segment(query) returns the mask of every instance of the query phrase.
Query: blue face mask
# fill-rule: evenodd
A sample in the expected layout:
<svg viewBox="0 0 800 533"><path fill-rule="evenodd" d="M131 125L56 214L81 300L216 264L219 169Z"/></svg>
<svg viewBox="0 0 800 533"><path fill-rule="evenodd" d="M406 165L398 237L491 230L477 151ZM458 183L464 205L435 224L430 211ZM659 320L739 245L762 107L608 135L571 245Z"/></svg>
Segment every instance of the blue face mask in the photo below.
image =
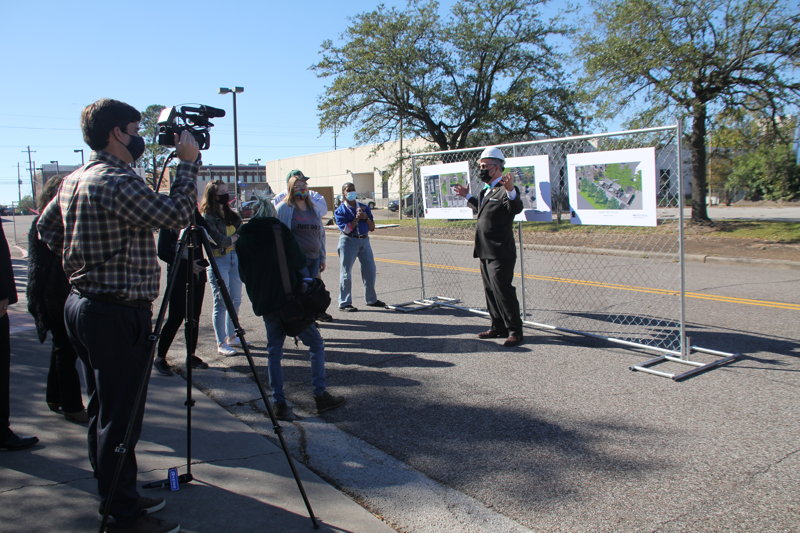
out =
<svg viewBox="0 0 800 533"><path fill-rule="evenodd" d="M348 201L355 201L357 198L357 192L353 191L346 193L346 197Z"/></svg>

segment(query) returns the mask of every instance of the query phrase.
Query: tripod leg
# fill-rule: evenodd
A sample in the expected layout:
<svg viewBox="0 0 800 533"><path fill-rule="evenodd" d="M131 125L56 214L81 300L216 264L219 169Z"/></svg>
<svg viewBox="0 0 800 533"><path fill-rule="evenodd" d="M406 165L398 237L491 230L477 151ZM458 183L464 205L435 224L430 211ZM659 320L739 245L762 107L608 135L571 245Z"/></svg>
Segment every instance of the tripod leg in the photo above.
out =
<svg viewBox="0 0 800 533"><path fill-rule="evenodd" d="M228 313L232 320L246 357L253 377L266 408L274 429L285 455L312 522L314 528L318 530L319 526L315 517L301 480L295 466L283 436L283 431L275 415L262 382L258 375L255 364L244 337L244 331L241 326L234 306L213 256L213 251L206 235L201 230L200 234L203 246L211 266Z"/></svg>

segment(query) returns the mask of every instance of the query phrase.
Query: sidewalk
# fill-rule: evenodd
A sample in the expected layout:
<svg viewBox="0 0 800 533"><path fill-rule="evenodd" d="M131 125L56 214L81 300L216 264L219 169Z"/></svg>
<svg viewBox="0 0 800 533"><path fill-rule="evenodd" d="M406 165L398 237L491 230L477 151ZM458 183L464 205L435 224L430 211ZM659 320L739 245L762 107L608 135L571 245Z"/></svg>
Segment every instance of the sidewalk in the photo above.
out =
<svg viewBox="0 0 800 533"><path fill-rule="evenodd" d="M87 458L86 427L68 422L47 409L44 396L50 344L40 344L22 302L12 307L11 421L13 430L20 435L37 435L41 441L31 449L13 452L0 452L2 505L0 509L0 529L4 532L57 531L64 532L98 530L96 487ZM196 403L192 411L192 473L195 480L174 493L164 489L141 490L144 496L167 498L167 507L156 516L181 523L183 532L250 532L259 530L289 532L315 531L285 456L273 433L267 436L259 434L195 389L192 395ZM179 467L179 473L186 473L186 384L184 380L153 375L150 383L143 434L136 449L140 484L166 479L168 467ZM300 464L295 463L321 531L362 532L392 532L391 528ZM246 402L260 396L255 385Z"/></svg>

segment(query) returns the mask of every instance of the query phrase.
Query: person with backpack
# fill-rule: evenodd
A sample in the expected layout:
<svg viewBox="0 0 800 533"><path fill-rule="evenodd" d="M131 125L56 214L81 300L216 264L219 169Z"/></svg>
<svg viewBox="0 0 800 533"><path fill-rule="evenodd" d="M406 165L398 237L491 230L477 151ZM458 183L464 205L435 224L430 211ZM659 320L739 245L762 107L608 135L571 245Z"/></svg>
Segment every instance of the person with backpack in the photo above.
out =
<svg viewBox="0 0 800 533"><path fill-rule="evenodd" d="M280 312L287 302L287 287L292 294L299 292L306 276L307 260L288 227L275 218L274 206L265 198L261 202L253 218L240 229L236 249L239 259L239 272L255 314L262 317L266 326L269 384L272 390L276 417L281 420L290 421L295 419L289 408L285 396L282 364L283 346L287 335L280 317ZM336 408L345 403L345 398L331 395L327 390L325 371L325 350L324 341L315 323L311 321L296 337L308 347L311 364L313 393L317 412L322 413ZM281 262L285 263L286 282L281 272Z"/></svg>

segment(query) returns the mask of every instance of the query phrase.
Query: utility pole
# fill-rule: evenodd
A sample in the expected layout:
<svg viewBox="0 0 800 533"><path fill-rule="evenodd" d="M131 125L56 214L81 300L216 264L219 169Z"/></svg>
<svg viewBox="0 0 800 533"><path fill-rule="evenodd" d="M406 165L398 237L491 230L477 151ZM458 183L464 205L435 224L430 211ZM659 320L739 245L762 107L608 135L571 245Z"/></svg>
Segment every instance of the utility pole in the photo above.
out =
<svg viewBox="0 0 800 533"><path fill-rule="evenodd" d="M32 198L35 193L34 184L34 167L33 163L31 159L31 153L35 153L35 150L31 151L30 146L27 146L27 150L23 150L22 152L28 152L29 166L30 176L31 192Z"/></svg>
<svg viewBox="0 0 800 533"><path fill-rule="evenodd" d="M399 186L400 193L400 197L398 201L399 210L399 219L402 220L403 216L403 208L404 210L403 201L404 196L403 187L403 118L401 114L399 125L399 139L400 161Z"/></svg>
<svg viewBox="0 0 800 533"><path fill-rule="evenodd" d="M21 185L22 183L20 169L20 164L19 161L17 165L18 169L18 202L21 202Z"/></svg>

